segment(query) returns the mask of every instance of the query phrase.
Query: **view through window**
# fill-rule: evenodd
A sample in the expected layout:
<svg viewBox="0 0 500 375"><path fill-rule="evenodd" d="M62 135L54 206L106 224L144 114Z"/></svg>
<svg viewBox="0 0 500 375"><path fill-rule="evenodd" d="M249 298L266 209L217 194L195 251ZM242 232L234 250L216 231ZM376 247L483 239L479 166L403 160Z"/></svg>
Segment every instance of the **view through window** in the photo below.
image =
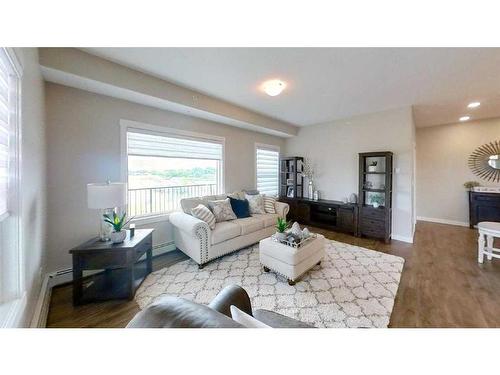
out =
<svg viewBox="0 0 500 375"><path fill-rule="evenodd" d="M129 215L138 217L165 214L173 211L180 210L180 200L184 198L218 194L221 190L222 172L222 143L195 139L178 138L171 136L166 136L128 132L128 204Z"/></svg>

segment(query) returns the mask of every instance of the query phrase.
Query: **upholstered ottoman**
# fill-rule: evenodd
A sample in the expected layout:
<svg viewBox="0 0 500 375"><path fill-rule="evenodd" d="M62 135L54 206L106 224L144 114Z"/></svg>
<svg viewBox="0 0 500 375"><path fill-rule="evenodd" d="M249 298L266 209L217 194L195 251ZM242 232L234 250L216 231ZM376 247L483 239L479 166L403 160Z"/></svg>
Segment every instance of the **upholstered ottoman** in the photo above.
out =
<svg viewBox="0 0 500 375"><path fill-rule="evenodd" d="M310 240L300 248L296 248L279 243L269 237L260 241L259 246L259 251L260 263L263 265L265 273L271 270L284 276L288 279L290 285L294 285L297 279L317 264L319 264L325 255L325 237L316 233L316 237Z"/></svg>

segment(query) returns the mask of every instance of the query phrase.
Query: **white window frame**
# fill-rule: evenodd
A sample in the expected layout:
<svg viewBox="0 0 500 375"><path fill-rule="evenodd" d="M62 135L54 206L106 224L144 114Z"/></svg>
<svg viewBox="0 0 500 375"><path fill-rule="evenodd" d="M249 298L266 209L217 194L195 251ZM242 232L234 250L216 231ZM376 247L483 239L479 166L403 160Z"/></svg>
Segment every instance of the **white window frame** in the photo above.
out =
<svg viewBox="0 0 500 375"><path fill-rule="evenodd" d="M21 171L22 162L21 158L22 122L21 114L22 102L22 84L23 68L13 49L1 47L0 53L8 62L12 71L12 75L16 81L10 94L15 97L14 106L10 108L9 125L11 130L10 141L10 148L8 198L8 212L1 217L0 224L10 225L13 230L12 246L2 249L0 256L0 272L3 276L0 294L0 328L7 327L16 327L23 322L20 321L26 305L25 274L23 252L22 254L23 242L21 219L22 206L21 198L22 194Z"/></svg>
<svg viewBox="0 0 500 375"><path fill-rule="evenodd" d="M279 173L281 155L280 148L279 146L275 145L260 143L255 142L254 153L254 185L256 190L257 188L257 150L260 149L265 149L278 152L278 186L277 197L279 197L280 191L280 177Z"/></svg>
<svg viewBox="0 0 500 375"><path fill-rule="evenodd" d="M226 176L225 163L225 138L213 135L189 131L182 130L165 126L154 125L125 119L120 119L120 138L121 160L121 182L128 183L128 163L127 140L127 131L132 130L149 134L154 133L165 136L182 136L195 138L195 139L220 142L222 146L222 158L220 167L219 186L219 193L225 192L225 180ZM132 222L140 224L146 224L164 221L168 221L169 213L165 214L146 216L133 219Z"/></svg>

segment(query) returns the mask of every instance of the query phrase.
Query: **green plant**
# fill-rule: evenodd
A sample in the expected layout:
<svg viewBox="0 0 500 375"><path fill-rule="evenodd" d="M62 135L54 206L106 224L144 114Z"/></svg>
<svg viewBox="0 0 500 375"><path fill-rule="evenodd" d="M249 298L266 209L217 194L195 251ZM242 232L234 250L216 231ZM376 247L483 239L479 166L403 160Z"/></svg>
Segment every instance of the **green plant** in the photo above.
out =
<svg viewBox="0 0 500 375"><path fill-rule="evenodd" d="M475 187L480 186L480 183L476 181L466 181L463 185L466 189L470 190Z"/></svg>
<svg viewBox="0 0 500 375"><path fill-rule="evenodd" d="M290 223L285 220L287 219L282 218L278 218L277 221L276 226L276 230L280 233L284 233L287 228L288 228Z"/></svg>
<svg viewBox="0 0 500 375"><path fill-rule="evenodd" d="M376 203L377 203L380 205L384 205L385 201L385 199L383 195L379 194L374 194L376 195L371 195L369 199L371 204Z"/></svg>
<svg viewBox="0 0 500 375"><path fill-rule="evenodd" d="M121 217L121 219L114 211L112 217L110 215L106 214L102 215L104 216L104 221L112 226L115 232L120 232L123 228L123 227L129 223L132 218L125 220L126 218L126 213L124 213Z"/></svg>

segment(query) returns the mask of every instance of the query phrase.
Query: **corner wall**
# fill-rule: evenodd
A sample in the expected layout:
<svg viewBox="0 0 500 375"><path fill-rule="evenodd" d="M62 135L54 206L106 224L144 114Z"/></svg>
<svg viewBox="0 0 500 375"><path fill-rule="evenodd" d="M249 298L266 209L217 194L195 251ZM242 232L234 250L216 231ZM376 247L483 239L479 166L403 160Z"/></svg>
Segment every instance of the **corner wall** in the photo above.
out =
<svg viewBox="0 0 500 375"><path fill-rule="evenodd" d="M421 128L417 128L417 213L418 217L425 220L436 221L452 224L468 226L469 221L468 212L468 194L463 186L464 182L471 180L478 181L484 186L496 186L500 184L489 183L474 175L470 170L467 163L469 155L478 147L486 143L500 139L500 118L492 119Z"/></svg>
<svg viewBox="0 0 500 375"><path fill-rule="evenodd" d="M328 123L304 127L300 128L298 136L286 140L286 155L291 156L302 156L312 161L317 172L315 184L322 198L336 200L341 200L345 197L349 197L351 193L358 193L358 153L376 151L392 151L394 156L393 207L392 227L393 238L409 242L412 242L414 221L412 184L414 180L414 154L413 149L415 132L412 111L410 107L360 116Z"/></svg>

